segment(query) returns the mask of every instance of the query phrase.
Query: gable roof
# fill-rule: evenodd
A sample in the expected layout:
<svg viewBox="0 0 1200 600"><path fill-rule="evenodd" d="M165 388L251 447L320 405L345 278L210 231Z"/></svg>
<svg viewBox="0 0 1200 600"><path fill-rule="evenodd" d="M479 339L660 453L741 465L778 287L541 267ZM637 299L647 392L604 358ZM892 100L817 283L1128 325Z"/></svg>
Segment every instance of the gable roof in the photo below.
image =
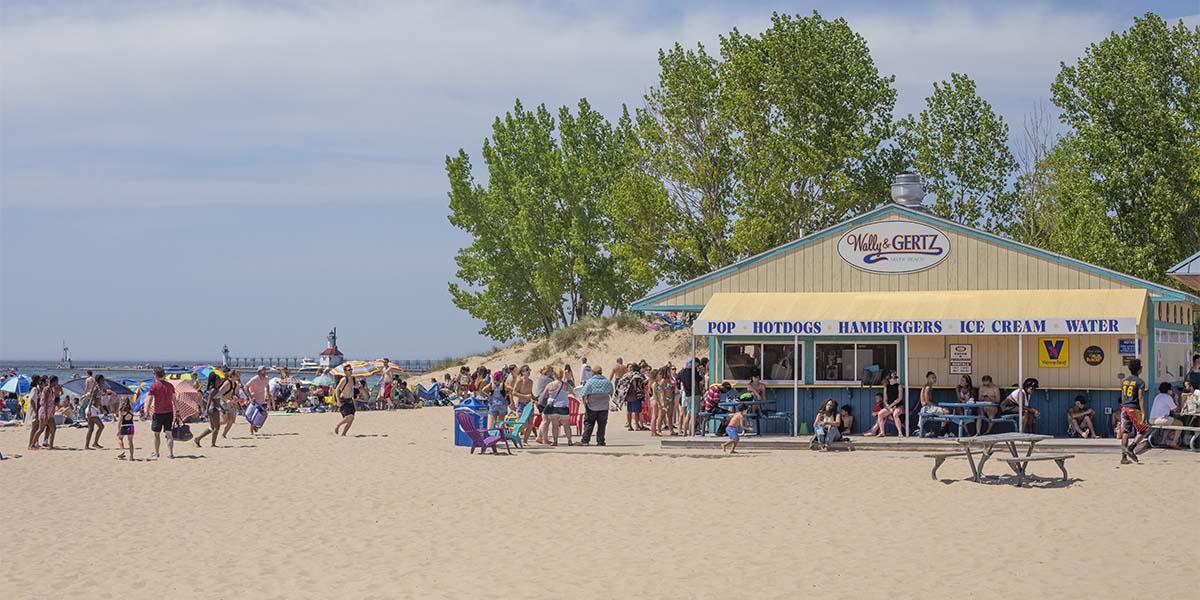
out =
<svg viewBox="0 0 1200 600"><path fill-rule="evenodd" d="M1167 275L1175 279L1196 290L1200 290L1200 252L1197 253L1172 267L1167 271Z"/></svg>
<svg viewBox="0 0 1200 600"><path fill-rule="evenodd" d="M725 275L733 273L790 251L828 239L860 224L890 215L902 215L920 222L954 230L962 234L1000 245L1041 259L1097 274L1133 287L1143 288L1172 300L1200 304L1200 298L1185 292L1019 242L935 216L921 210L912 209L893 203L889 203L835 225L764 252L731 264L694 279L651 294L633 303L631 309L640 311L663 310L700 310L703 306L653 306L656 302Z"/></svg>

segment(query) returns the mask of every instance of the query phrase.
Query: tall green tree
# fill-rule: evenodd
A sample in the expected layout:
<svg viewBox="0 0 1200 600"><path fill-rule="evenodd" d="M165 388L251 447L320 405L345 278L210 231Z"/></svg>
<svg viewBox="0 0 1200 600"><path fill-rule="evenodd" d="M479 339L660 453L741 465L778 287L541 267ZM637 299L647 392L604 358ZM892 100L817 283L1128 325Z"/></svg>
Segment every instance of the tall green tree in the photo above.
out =
<svg viewBox="0 0 1200 600"><path fill-rule="evenodd" d="M901 146L911 155L913 167L923 178L926 188L935 197L931 209L934 214L974 227L984 225L990 229L997 229L1003 216L1011 211L1012 197L1006 189L1009 178L1016 169L1016 161L1007 146L1009 128L994 111L989 103L978 95L974 81L964 74L952 73L950 81L934 83L934 91L925 101L926 107L917 117L909 116L901 122Z"/></svg>
<svg viewBox="0 0 1200 600"><path fill-rule="evenodd" d="M896 96L892 77L880 76L864 39L842 19L826 20L815 12L808 17L773 14L771 26L759 36L746 35L735 29L721 40L722 61L718 66L723 110L737 130L733 139L736 211L731 229L733 245L741 256L757 253L837 222L854 213L873 207L888 197L889 183L900 165L898 152L887 143L895 131L892 116Z"/></svg>
<svg viewBox="0 0 1200 600"><path fill-rule="evenodd" d="M1074 129L1072 147L1086 192L1094 198L1119 252L1102 264L1146 279L1175 284L1164 275L1165 270L1200 247L1200 233L1195 223L1200 222L1200 27L1187 27L1181 21L1171 26L1158 16L1148 12L1130 28L1089 46L1083 57L1071 66L1064 63L1052 87L1052 100L1061 110L1061 121ZM1086 249L1086 244L1063 249L1076 257Z"/></svg>
<svg viewBox="0 0 1200 600"><path fill-rule="evenodd" d="M484 141L482 153L488 174L487 186L476 184L469 156L462 150L445 160L450 186L450 222L473 237L472 243L455 255L458 282L448 285L454 303L485 323L481 333L498 340L548 334L585 316L598 316L615 307L623 308L656 283L655 271L647 266L662 249L644 241L623 212L633 195L654 200L654 181L639 171L639 149L627 111L616 129L582 99L574 112L563 106L556 117L543 105L527 111L518 100L512 111L494 121L491 137Z"/></svg>
<svg viewBox="0 0 1200 600"><path fill-rule="evenodd" d="M734 211L733 197L735 156L733 149L734 128L726 112L721 110L722 83L717 62L699 43L695 50L686 50L677 43L672 49L659 51L660 80L644 97L645 107L637 111L637 131L644 149L644 171L661 182L669 201L666 212L657 216L666 241L664 263L666 279L676 282L690 279L732 263L738 256L728 239Z"/></svg>

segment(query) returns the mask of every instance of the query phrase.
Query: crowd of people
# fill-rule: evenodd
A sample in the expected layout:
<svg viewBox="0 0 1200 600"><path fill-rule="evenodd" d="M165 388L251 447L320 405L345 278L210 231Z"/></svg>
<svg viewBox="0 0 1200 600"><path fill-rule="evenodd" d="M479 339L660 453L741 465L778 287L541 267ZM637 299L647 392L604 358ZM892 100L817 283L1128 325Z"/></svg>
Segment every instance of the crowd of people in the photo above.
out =
<svg viewBox="0 0 1200 600"><path fill-rule="evenodd" d="M135 407L133 395L119 396L107 386L105 376L88 371L82 395L74 396L65 392L57 375L35 375L31 378L23 419L30 430L28 450L55 450L57 429L64 425L87 427L84 449L102 449L101 441L106 421L115 421L118 446L122 451L118 458L134 460L134 433L140 421L147 421L154 436L154 449L149 458L158 458L165 437L168 457L174 458L174 441L189 441L199 447L206 439L211 447L218 447L218 439L227 439L239 414L247 415L252 435L262 426L253 416L279 410L325 412L327 398L331 398L342 418L333 431L343 436L347 434L359 409L377 410L411 408L419 405L416 395L399 372L388 363L383 370L379 385L373 390L364 377L356 376L353 367L343 366L329 386L323 386L292 379L287 368L280 368L276 377L268 378L269 368L260 365L248 381L243 382L238 368L222 372L212 368L204 379L189 383L187 390L196 390L197 406L190 406L184 401L162 367L154 369L154 378L145 391L145 401ZM194 416L208 428L193 437L187 423ZM437 393L435 404L450 404L450 392ZM434 380L430 389L439 390Z"/></svg>

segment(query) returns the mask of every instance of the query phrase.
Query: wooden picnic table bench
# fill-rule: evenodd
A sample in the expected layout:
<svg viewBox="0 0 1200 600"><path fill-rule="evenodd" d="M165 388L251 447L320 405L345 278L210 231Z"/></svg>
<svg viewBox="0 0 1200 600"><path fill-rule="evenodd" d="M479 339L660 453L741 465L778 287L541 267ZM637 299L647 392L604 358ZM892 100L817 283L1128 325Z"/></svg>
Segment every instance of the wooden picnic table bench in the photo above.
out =
<svg viewBox="0 0 1200 600"><path fill-rule="evenodd" d="M1064 454L1044 454L1040 455L1015 456L1005 457L997 457L997 460L1004 462L1012 466L1017 473L1017 487L1020 487L1027 476L1026 471L1029 462L1048 461L1053 460L1058 466L1062 472L1062 482L1068 482L1068 475L1065 465L1066 460L1074 458L1074 455Z"/></svg>
<svg viewBox="0 0 1200 600"><path fill-rule="evenodd" d="M1018 476L1018 485L1024 481L1024 468L1031 460L1056 460L1052 458L1036 458L1032 453L1034 445L1043 440L1051 439L1052 436L1015 432L959 438L955 440L961 447L961 451L927 454L926 458L933 458L935 462L931 475L936 481L936 471L945 460L959 456L966 456L970 465L974 481L982 482L984 465L997 448L1007 448L1011 457L1022 459L1017 461L1009 460L1004 461ZM1028 444L1028 450L1022 457L1017 449L1017 443ZM982 451L977 453L972 450Z"/></svg>
<svg viewBox="0 0 1200 600"><path fill-rule="evenodd" d="M955 452L948 452L925 454L924 458L931 458L935 460L935 462L931 472L931 478L935 480L937 471L944 462L949 458L962 457L967 457L969 452L963 451L957 451Z"/></svg>

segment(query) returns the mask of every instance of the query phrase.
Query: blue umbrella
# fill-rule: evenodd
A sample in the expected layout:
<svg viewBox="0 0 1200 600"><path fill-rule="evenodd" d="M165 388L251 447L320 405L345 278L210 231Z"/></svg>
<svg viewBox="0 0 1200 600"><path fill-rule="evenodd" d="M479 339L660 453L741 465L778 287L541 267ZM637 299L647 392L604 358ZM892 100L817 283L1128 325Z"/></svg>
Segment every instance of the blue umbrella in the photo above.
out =
<svg viewBox="0 0 1200 600"><path fill-rule="evenodd" d="M62 384L63 389L78 395L83 395L86 390L86 379L82 378L77 378ZM112 390L117 396L133 396L134 392L127 387L114 381L105 379L103 389Z"/></svg>
<svg viewBox="0 0 1200 600"><path fill-rule="evenodd" d="M31 377L24 375L17 375L6 380L0 385L0 392L13 393L20 395L28 393L31 387Z"/></svg>

